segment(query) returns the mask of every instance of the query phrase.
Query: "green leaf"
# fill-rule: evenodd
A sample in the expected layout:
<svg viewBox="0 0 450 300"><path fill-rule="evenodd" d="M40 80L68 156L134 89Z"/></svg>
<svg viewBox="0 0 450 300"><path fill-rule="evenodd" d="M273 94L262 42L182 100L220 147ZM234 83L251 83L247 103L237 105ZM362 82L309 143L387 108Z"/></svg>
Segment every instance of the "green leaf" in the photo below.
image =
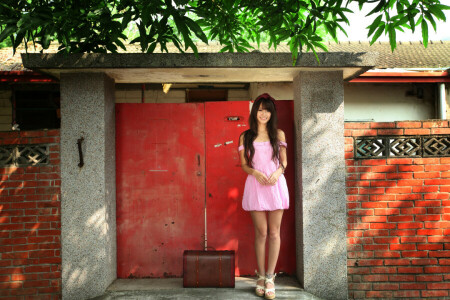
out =
<svg viewBox="0 0 450 300"><path fill-rule="evenodd" d="M388 28L389 40L392 53L396 48L396 32L394 27L390 24L388 24ZM390 25L392 26L389 26Z"/></svg>
<svg viewBox="0 0 450 300"><path fill-rule="evenodd" d="M446 18L444 12L435 6L431 5L427 7L429 12L434 15L439 19L445 21L446 21ZM424 12L427 13L427 11Z"/></svg>
<svg viewBox="0 0 450 300"><path fill-rule="evenodd" d="M432 16L428 11L424 11L425 17L432 25L434 29L435 33L436 31L436 23Z"/></svg>
<svg viewBox="0 0 450 300"><path fill-rule="evenodd" d="M369 16L375 13L378 13L384 10L381 9L385 6L386 2L385 0L380 0L377 6L370 12L365 16Z"/></svg>
<svg viewBox="0 0 450 300"><path fill-rule="evenodd" d="M423 44L425 48L427 47L428 43L428 26L425 20L421 23L422 32Z"/></svg>
<svg viewBox="0 0 450 300"><path fill-rule="evenodd" d="M371 36L377 27L379 27L379 25L381 21L383 16L381 15L379 15L373 22L369 27L370 28L368 34L368 36Z"/></svg>
<svg viewBox="0 0 450 300"><path fill-rule="evenodd" d="M370 45L371 45L380 37L383 32L385 28L386 27L382 26L380 27L379 27L377 31L375 33L370 43Z"/></svg>

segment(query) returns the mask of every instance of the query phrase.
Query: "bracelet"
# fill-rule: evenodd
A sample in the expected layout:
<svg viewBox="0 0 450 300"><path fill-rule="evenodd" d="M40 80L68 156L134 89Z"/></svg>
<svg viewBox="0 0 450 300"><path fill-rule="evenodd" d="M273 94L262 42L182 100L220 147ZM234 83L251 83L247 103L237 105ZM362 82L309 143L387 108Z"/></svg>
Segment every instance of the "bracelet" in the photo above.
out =
<svg viewBox="0 0 450 300"><path fill-rule="evenodd" d="M282 174L286 173L285 172L285 168L283 164L280 164L280 166L282 170Z"/></svg>

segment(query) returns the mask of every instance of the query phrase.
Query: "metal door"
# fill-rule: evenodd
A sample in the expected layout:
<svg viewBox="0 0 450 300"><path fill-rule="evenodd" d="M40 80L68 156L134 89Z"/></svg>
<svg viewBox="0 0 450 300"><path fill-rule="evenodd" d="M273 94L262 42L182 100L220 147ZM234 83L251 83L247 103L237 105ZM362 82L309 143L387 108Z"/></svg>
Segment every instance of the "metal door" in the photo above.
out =
<svg viewBox="0 0 450 300"><path fill-rule="evenodd" d="M117 224L117 252L118 278L149 277L182 277L182 255L184 249L200 249L203 245L204 226L205 170L204 104L116 104L116 124Z"/></svg>
<svg viewBox="0 0 450 300"><path fill-rule="evenodd" d="M254 249L254 231L251 218L248 212L243 211L241 203L245 181L247 174L242 170L237 150L240 133L248 129L248 118L252 102L246 101L239 102L206 102L205 107L206 153L206 181L207 225L208 245L218 249L236 250L236 275L253 275L256 264ZM290 196L290 209L284 212L281 230L281 248L277 270L292 274L295 272L295 239L294 192L294 146L293 131L294 127L293 114L293 101L277 101L276 106L279 119L279 128L285 132L288 145L287 149L289 166L286 171L285 176L287 180Z"/></svg>

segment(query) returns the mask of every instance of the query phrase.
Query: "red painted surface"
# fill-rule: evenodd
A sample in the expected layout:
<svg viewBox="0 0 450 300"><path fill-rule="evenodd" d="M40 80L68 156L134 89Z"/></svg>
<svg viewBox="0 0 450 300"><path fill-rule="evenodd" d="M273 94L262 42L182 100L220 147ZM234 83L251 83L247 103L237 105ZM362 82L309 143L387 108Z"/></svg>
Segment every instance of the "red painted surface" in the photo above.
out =
<svg viewBox="0 0 450 300"><path fill-rule="evenodd" d="M366 77L362 78L360 77L350 80L350 82L357 82L359 83L364 82L371 83L369 82L388 83L414 83L412 82L419 83L441 83L450 82L450 77L389 77L385 76L387 77Z"/></svg>
<svg viewBox="0 0 450 300"><path fill-rule="evenodd" d="M37 72L25 71L0 71L0 82L37 82L52 83L56 83L59 81L58 80L49 76L47 76Z"/></svg>
<svg viewBox="0 0 450 300"><path fill-rule="evenodd" d="M182 252L187 249L201 249L204 232L204 216L203 212L205 187L204 166L204 104L116 104L116 158L117 190L117 256L119 278L136 277L166 277L182 275Z"/></svg>
<svg viewBox="0 0 450 300"><path fill-rule="evenodd" d="M241 102L205 102L206 154L206 173L207 219L208 245L220 250L236 250L236 276L247 275L253 275L256 264L254 252L254 229L249 213L243 210L241 205L244 186L247 175L241 168L240 162L237 150L240 134L248 128L248 121L250 102L239 101ZM288 101L276 101L279 118L279 128L285 132L288 144L288 163L292 167L288 167L285 175L288 183L291 201L289 210L284 212L281 236L282 245L277 270L291 273L295 273L295 253L294 178L293 163L294 159L293 126L293 101ZM239 121L230 121L228 117L239 117Z"/></svg>
<svg viewBox="0 0 450 300"><path fill-rule="evenodd" d="M118 278L182 276L182 255L184 250L203 250L205 189L206 189L208 246L221 250L236 250L236 275L252 275L256 265L253 242L253 226L249 214L241 209L241 201L246 175L241 169L237 151L239 134L248 128L249 101L234 102L218 102L174 104L116 104L117 224ZM294 168L289 166L286 173L291 199L291 207L284 215L282 227L282 249L278 270L290 273L295 272L294 191ZM288 162L293 166L293 101L278 101L277 105L280 118L279 127L285 131L288 143ZM240 121L229 121L227 117L240 116ZM205 187L205 173L207 179Z"/></svg>
<svg viewBox="0 0 450 300"><path fill-rule="evenodd" d="M446 71L438 71L436 72L367 72L360 75L360 76L365 77L446 77L450 74Z"/></svg>

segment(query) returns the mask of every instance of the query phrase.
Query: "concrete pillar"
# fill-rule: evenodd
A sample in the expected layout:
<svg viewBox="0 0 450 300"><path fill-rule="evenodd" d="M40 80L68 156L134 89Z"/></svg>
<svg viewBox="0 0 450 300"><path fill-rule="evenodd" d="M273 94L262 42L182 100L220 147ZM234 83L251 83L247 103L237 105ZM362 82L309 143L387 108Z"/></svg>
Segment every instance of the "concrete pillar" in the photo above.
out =
<svg viewBox="0 0 450 300"><path fill-rule="evenodd" d="M325 299L347 299L348 290L347 285L346 199L345 182L344 135L344 103L343 76L342 71L305 71L298 74L294 81L294 94L295 126L297 142L296 159L296 186L299 187L296 192L296 204L297 276L306 291Z"/></svg>
<svg viewBox="0 0 450 300"><path fill-rule="evenodd" d="M116 278L116 262L115 167L115 113L114 80L102 73L74 73L68 74L62 73L60 82L61 92L61 186L62 274L62 289L63 299L88 299L102 294L105 290ZM79 167L79 153L76 141L83 137L82 148L84 160L84 167Z"/></svg>

